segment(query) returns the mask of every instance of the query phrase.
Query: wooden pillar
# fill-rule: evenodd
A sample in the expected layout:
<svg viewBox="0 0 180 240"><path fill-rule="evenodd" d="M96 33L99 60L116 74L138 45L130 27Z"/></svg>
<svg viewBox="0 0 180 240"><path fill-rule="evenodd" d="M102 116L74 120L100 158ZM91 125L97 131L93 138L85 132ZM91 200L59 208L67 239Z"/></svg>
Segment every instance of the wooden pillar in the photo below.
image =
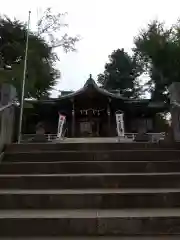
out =
<svg viewBox="0 0 180 240"><path fill-rule="evenodd" d="M109 136L113 135L111 133L111 117L110 104L111 99L110 98L107 106L108 123L108 136Z"/></svg>
<svg viewBox="0 0 180 240"><path fill-rule="evenodd" d="M72 100L72 125L71 129L72 135L71 133L72 137L75 137L75 109L74 100Z"/></svg>

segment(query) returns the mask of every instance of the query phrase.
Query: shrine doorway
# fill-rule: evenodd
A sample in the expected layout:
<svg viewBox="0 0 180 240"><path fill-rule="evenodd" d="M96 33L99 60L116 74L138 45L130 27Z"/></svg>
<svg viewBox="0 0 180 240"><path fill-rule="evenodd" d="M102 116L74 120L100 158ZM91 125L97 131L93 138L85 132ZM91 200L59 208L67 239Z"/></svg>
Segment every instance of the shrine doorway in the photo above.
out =
<svg viewBox="0 0 180 240"><path fill-rule="evenodd" d="M98 118L92 118L90 119L81 119L80 124L80 136L83 137L99 137L100 135L100 122Z"/></svg>

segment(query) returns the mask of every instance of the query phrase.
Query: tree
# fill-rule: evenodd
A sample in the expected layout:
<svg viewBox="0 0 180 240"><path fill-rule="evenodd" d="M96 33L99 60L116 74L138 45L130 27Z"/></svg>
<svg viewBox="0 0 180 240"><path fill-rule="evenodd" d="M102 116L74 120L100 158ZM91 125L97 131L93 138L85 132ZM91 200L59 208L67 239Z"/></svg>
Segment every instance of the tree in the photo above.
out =
<svg viewBox="0 0 180 240"><path fill-rule="evenodd" d="M147 88L151 95L153 100L163 101L167 102L168 87L173 81L180 82L180 27L179 22L175 25L169 28L165 28L165 24L157 21L153 21L148 25L146 29L142 30L139 35L135 39L135 46L134 51L136 54L143 67L144 71L148 73L151 79L147 83Z"/></svg>
<svg viewBox="0 0 180 240"><path fill-rule="evenodd" d="M39 20L37 24L38 28L37 32L30 31L29 36L29 43L27 67L25 94L26 97L41 98L45 98L49 96L49 92L54 85L56 84L57 80L60 76L60 71L55 68L55 63L59 60L57 55L54 51L54 47L63 47L65 51L74 50L74 45L77 40L78 42L78 37L72 38L70 37L58 39L57 40L51 31L56 31L60 30L61 24L60 14L54 16L51 12L51 9L47 9L44 14L41 20ZM5 81L12 84L16 87L18 94L19 99L21 95L22 76L24 65L24 56L27 32L27 28L26 24L17 20L11 20L6 17L1 17L0 20L0 76L1 82Z"/></svg>
<svg viewBox="0 0 180 240"><path fill-rule="evenodd" d="M56 35L57 33L59 34L62 28L64 28L68 27L68 24L63 22L63 18L68 14L66 13L61 13L55 14L53 13L51 8L47 8L43 13L39 20L37 22L37 29L36 34L41 37L45 39L53 49L60 47L62 47L63 48L65 52L71 51L75 51L76 49L74 44L80 40L80 37L78 36L73 36L75 37L70 36L66 33L64 33L60 38L59 35L57 39Z"/></svg>
<svg viewBox="0 0 180 240"><path fill-rule="evenodd" d="M109 57L109 63L105 63L105 70L103 74L99 74L98 77L98 81L102 86L104 88L110 90L120 90L120 93L125 97L137 97L139 94L140 90L140 86L138 80L139 75L140 77L141 71L141 67L137 61L136 56L131 57L128 53L123 50L125 49L117 49L117 50L112 52L112 53Z"/></svg>

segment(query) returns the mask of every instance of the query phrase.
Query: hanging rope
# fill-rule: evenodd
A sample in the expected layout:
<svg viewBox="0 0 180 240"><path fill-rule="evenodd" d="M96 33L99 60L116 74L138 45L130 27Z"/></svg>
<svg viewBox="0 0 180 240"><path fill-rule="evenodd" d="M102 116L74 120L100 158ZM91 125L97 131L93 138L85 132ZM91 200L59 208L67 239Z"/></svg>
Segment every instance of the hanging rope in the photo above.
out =
<svg viewBox="0 0 180 240"><path fill-rule="evenodd" d="M101 112L106 110L104 109L98 109L88 108L90 109L86 109L80 110L81 115L82 114L85 113L83 114L88 115L88 112L91 111L92 111L94 115L97 113L99 117L100 113Z"/></svg>

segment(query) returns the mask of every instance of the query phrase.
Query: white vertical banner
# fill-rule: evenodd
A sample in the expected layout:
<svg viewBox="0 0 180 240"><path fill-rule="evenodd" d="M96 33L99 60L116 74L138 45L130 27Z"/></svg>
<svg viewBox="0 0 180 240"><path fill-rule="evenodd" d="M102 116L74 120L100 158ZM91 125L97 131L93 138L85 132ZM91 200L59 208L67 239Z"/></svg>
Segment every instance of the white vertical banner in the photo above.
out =
<svg viewBox="0 0 180 240"><path fill-rule="evenodd" d="M117 129L118 137L124 137L124 124L123 113L116 113L116 121Z"/></svg>
<svg viewBox="0 0 180 240"><path fill-rule="evenodd" d="M66 120L66 116L63 115L59 113L58 127L57 136L59 138L61 138L62 137L63 127Z"/></svg>

